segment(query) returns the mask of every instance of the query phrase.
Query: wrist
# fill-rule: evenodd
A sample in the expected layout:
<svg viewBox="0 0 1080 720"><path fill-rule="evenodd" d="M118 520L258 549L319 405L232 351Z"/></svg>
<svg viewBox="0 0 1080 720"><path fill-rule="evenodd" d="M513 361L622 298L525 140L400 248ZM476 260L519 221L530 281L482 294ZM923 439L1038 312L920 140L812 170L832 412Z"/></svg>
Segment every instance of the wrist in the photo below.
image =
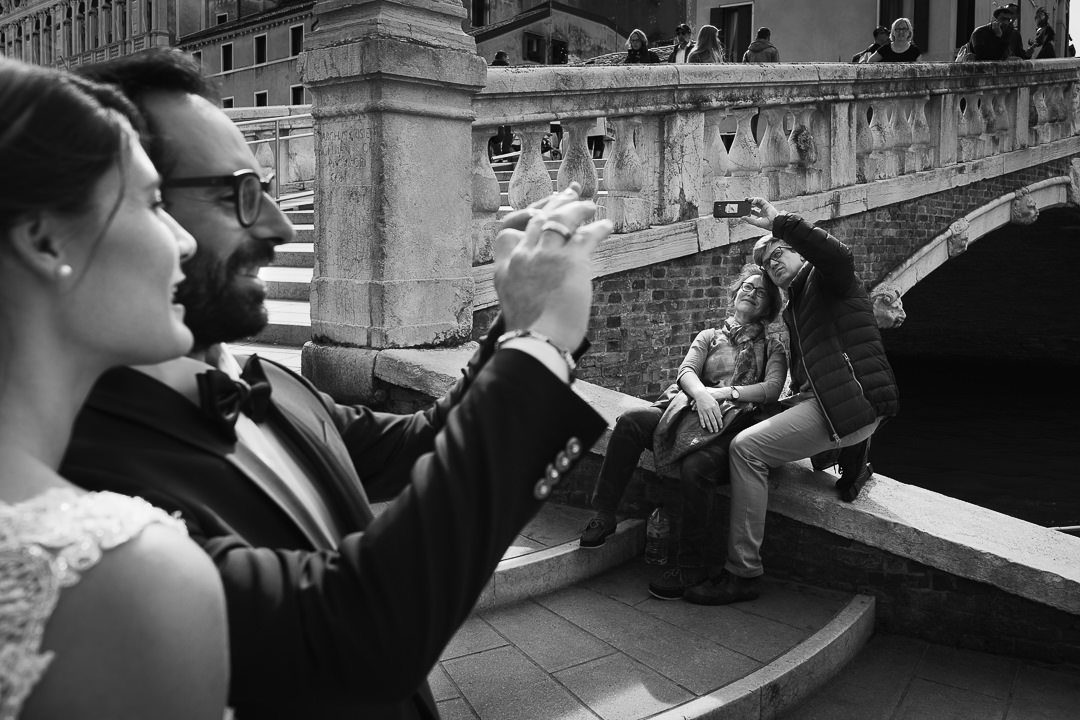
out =
<svg viewBox="0 0 1080 720"><path fill-rule="evenodd" d="M505 333L499 337L496 343L496 351L504 348L519 350L531 355L565 382L570 383L575 379L576 363L570 353L543 334L530 330L518 330Z"/></svg>

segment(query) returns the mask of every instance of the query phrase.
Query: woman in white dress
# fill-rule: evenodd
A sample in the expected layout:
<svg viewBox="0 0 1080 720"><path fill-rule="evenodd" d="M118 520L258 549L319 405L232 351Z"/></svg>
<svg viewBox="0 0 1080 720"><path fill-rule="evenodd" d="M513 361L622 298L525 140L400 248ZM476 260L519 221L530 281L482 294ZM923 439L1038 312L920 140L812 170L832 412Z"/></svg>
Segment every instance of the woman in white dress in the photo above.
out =
<svg viewBox="0 0 1080 720"><path fill-rule="evenodd" d="M178 261L194 252L194 241L162 210L157 176L131 125L137 118L124 97L64 73L0 58L0 719L161 718L222 720L227 689L227 637L222 590L211 561L188 539L182 523L142 501L107 493L83 493L56 475L76 412L99 374L114 365L156 363L185 353L193 343L173 294L182 275Z"/></svg>

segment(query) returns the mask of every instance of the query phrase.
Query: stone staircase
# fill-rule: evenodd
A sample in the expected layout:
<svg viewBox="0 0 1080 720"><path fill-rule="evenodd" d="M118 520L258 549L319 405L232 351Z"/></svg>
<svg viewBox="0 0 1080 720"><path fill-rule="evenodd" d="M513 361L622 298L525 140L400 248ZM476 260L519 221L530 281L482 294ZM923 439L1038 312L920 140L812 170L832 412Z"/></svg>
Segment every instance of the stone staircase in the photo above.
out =
<svg viewBox="0 0 1080 720"><path fill-rule="evenodd" d="M831 678L860 651L873 632L874 598L857 594L828 591L767 578L759 601L715 608L653 599L647 591L648 580L661 570L643 563L644 521L629 518L600 549L580 549L576 540L591 512L549 503L520 534L504 557L471 616L447 648L429 677L443 720L507 720L688 718L773 718L794 707ZM300 371L300 348L310 337L309 290L314 268L314 216L310 207L285 209L296 228L296 242L278 247L274 264L260 273L268 288L270 324L257 338L237 344L242 352L256 352ZM510 171L498 173L505 200ZM557 163L548 163L554 180Z"/></svg>

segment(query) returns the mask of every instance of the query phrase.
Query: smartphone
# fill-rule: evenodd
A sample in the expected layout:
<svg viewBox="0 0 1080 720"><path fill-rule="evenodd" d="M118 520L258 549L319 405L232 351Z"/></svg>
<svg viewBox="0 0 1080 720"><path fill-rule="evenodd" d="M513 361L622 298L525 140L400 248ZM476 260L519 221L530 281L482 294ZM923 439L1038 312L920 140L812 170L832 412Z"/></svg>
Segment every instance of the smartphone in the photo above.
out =
<svg viewBox="0 0 1080 720"><path fill-rule="evenodd" d="M714 202L713 213L714 218L720 218L741 217L751 215L751 206L750 202L743 200L737 201L727 200Z"/></svg>

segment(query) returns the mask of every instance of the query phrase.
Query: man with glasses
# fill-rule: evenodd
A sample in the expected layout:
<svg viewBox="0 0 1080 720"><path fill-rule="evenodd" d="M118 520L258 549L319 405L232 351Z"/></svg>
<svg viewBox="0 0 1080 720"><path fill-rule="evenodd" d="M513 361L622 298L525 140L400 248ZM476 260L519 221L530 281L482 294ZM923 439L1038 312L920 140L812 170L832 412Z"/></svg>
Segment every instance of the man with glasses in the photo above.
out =
<svg viewBox="0 0 1080 720"><path fill-rule="evenodd" d="M828 233L794 215L780 212L764 198L750 198L752 213L746 221L771 232L754 245L754 260L766 272L767 282L787 291L788 302L782 313L789 332L791 398L782 402L786 410L738 434L730 445L731 498L727 561L721 574L687 590L685 598L693 603L717 605L758 598L758 578L764 573L760 553L767 511L769 470L784 463L839 450L842 475L836 486L843 500L852 502L873 472L866 460L870 437L882 421L898 411L898 394L895 378L885 354L867 290L855 271L852 250Z"/></svg>
<svg viewBox="0 0 1080 720"><path fill-rule="evenodd" d="M996 8L993 13L991 22L975 29L969 40L968 45L975 61L998 61L1011 59L1030 59L1031 51L1023 49L1020 33L1015 27L1019 11L1017 4L1011 3Z"/></svg>
<svg viewBox="0 0 1080 720"><path fill-rule="evenodd" d="M691 28L685 22L676 27L676 39L674 48L668 58L668 62L673 63L686 63L687 59L694 48L694 43L691 39Z"/></svg>
<svg viewBox="0 0 1080 720"><path fill-rule="evenodd" d="M273 362L253 356L243 363L224 345L259 332L267 324L266 289L258 271L273 259L275 247L294 238L292 225L265 191L269 180L235 125L214 103L196 62L178 50L157 50L80 68L81 74L120 86L143 112L150 132L144 140L159 171L167 210L196 239L197 249L179 293L196 345L188 356L150 367L114 369L99 381L78 421L62 473L83 488L138 495L180 516L219 569L227 602L231 663L230 704L242 718L438 718L438 710L425 678L472 609L506 548L607 424L570 387L573 359L563 351L581 343L587 325L590 293L588 253L611 228L608 222L585 224L596 206L578 201L574 187L549 198L545 208L513 215L522 226L502 231L496 241L496 282L506 322L497 321L455 387L425 412L398 416L337 404L300 376ZM523 234L537 253L506 253ZM395 503L375 519L370 502L393 499ZM512 325L521 316L535 320L528 328Z"/></svg>

